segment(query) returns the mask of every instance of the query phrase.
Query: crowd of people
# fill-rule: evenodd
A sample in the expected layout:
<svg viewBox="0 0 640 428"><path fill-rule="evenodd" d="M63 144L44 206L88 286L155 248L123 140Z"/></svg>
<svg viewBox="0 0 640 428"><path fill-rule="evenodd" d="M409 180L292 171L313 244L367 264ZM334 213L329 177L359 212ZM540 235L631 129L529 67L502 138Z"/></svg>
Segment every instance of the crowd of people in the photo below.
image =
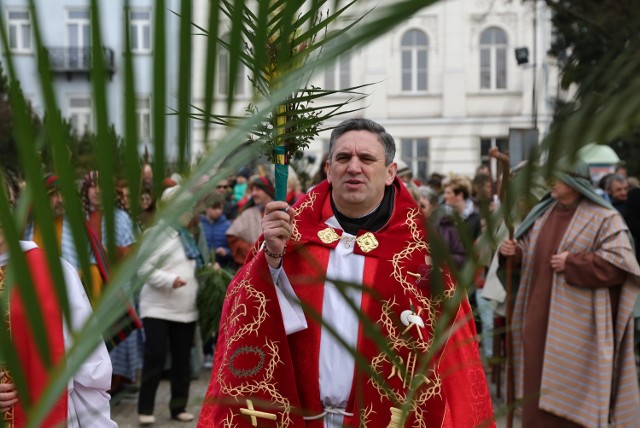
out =
<svg viewBox="0 0 640 428"><path fill-rule="evenodd" d="M494 415L485 371L504 358L503 332L494 332L494 321L504 318L504 304L513 304L512 341L516 399L522 400L522 426L631 426L640 419L635 321L640 290L640 269L634 245L640 238L640 184L621 166L593 187L587 165L579 161L555 174L548 186L531 189L537 204L523 209L514 239L507 238L504 226L486 221L501 205L491 170L482 165L473 177L433 174L425 181L417 180L404 162L395 159L395 141L380 124L357 118L336 126L319 172L304 190L294 171L290 175L285 201L275 201L275 185L268 173L255 174L245 165L232 176L219 178L214 189L173 222L155 219L155 210L186 197L177 173L162 180L163 189L154 192L151 168L144 164L136 219L132 215L129 187L123 179L115 183L115 254L106 255L106 227L97 172L89 171L78 186L85 215L86 255L77 248L55 175L45 176L55 234L74 315L73 323L50 333L53 343L59 343L58 359L73 343L70 331L88 317L109 278L108 260L123 260L139 243L150 254L139 267L136 280L143 285L123 317L125 327L104 339L86 363L98 366L90 375L78 375L46 420L80 426L91 416L91 426L114 426L109 417L109 394L137 391L139 424L153 425L156 392L162 376L168 372L171 385L170 415L183 423L195 419L187 407L194 352L201 354L212 378L200 415L199 426L253 426L261 418L297 426L321 427L362 426L492 426ZM219 330L201 345L196 341L198 270L207 264L238 273L229 286ZM32 218L25 229L23 249L34 264L46 246L41 224ZM24 417L12 382L0 383L0 408L18 418ZM507 302L500 272L509 257L517 270L513 302ZM433 266L431 240L438 238L445 247L450 266ZM458 275L469 265L476 271L470 288L459 287ZM45 270L40 293L46 297L53 289ZM45 316L58 323L61 309L53 305ZM0 266L8 263L4 239L0 239ZM495 235L496 248L487 248L483 235ZM80 258L89 258L90 270L82 273ZM156 233L161 237L149 246L144 236ZM32 361L36 375L43 361ZM18 197L7 182L7 194ZM19 328L19 313L11 328ZM432 350L432 342L444 343Z"/></svg>

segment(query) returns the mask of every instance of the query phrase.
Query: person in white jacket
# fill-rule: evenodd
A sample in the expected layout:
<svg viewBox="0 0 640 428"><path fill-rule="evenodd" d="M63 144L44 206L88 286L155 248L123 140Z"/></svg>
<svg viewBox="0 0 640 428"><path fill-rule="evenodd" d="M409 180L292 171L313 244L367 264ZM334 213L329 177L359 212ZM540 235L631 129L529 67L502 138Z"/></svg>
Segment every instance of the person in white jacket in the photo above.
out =
<svg viewBox="0 0 640 428"><path fill-rule="evenodd" d="M194 416L186 411L190 382L190 350L192 346L198 313L196 306L196 298L198 286L195 274L196 268L203 263L202 257L193 239L185 228L192 216L190 212L181 217L179 225L170 225L162 221L145 232L146 237L159 233L159 237L151 242L144 241L141 251L145 251L145 245L149 245L153 250L140 267L138 273L145 282L140 293L140 313L145 334L145 344L143 370L138 404L139 422L143 425L155 423L154 408L156 391L163 372L168 347L171 357L171 397L169 405L171 417L176 420L186 422L193 420ZM165 203L180 191L179 185L165 190L160 201Z"/></svg>

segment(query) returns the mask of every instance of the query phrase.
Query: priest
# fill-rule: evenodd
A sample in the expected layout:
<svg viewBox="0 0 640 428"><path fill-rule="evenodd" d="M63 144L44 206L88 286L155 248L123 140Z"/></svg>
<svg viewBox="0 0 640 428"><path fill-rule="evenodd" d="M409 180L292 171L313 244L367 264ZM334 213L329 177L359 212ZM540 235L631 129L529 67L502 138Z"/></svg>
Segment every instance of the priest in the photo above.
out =
<svg viewBox="0 0 640 428"><path fill-rule="evenodd" d="M395 142L382 126L370 120L356 119L343 122L332 131L326 178L292 208L280 201L267 203L262 223L263 233L229 288L226 297L211 380L199 419L199 427L240 426L336 427L351 426L382 427L423 426L458 427L493 426L491 400L479 356L474 323L466 296L457 290L446 268L432 265L421 212L405 186L396 178ZM439 278L445 287L433 287Z"/></svg>

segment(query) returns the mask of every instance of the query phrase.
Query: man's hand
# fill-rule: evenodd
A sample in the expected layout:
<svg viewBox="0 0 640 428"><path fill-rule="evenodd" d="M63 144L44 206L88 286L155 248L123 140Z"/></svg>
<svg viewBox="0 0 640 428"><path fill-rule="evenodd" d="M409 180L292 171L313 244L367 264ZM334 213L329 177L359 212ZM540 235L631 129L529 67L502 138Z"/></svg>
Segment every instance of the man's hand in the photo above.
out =
<svg viewBox="0 0 640 428"><path fill-rule="evenodd" d="M17 391L14 384L10 383L2 383L0 386L0 410L7 410L11 406L15 404L18 400Z"/></svg>
<svg viewBox="0 0 640 428"><path fill-rule="evenodd" d="M278 255L284 252L286 244L290 237L292 232L292 220L291 209L287 203L283 201L272 201L265 206L264 215L262 219L262 228L265 242L265 246L269 253ZM268 262L271 267L276 268L280 265L281 257L274 258L265 252L266 257Z"/></svg>
<svg viewBox="0 0 640 428"><path fill-rule="evenodd" d="M566 259L569 254L568 250L558 254L553 255L551 258L550 263L553 270L557 272L563 272L565 269L566 263Z"/></svg>
<svg viewBox="0 0 640 428"><path fill-rule="evenodd" d="M225 257L228 253L227 249L226 249L223 247L218 247L215 251L216 256Z"/></svg>
<svg viewBox="0 0 640 428"><path fill-rule="evenodd" d="M516 254L517 242L516 240L506 239L499 248L500 254L506 257L513 256Z"/></svg>
<svg viewBox="0 0 640 428"><path fill-rule="evenodd" d="M174 279L173 288L176 289L182 287L185 285L186 285L186 281L182 280L180 277L176 277L175 281Z"/></svg>

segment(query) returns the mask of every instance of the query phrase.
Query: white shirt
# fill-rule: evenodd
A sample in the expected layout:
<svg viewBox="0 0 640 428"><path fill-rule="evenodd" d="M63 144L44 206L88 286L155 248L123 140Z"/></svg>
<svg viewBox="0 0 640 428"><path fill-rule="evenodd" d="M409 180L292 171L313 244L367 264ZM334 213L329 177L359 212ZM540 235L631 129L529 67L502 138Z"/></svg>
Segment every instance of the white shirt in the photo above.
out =
<svg viewBox="0 0 640 428"><path fill-rule="evenodd" d="M336 428L342 426L344 412L351 390L355 364L353 353L357 346L359 323L357 312L352 309L351 305L360 310L362 287L354 287L353 284L362 284L364 269L365 257L354 253L354 241L347 238L356 238L344 231L342 237L335 249L330 250L323 300L322 313L324 324L321 331L319 365L319 386L321 402L327 413L324 417L324 428ZM298 300L283 269L271 269L287 335L307 327L302 309ZM324 223L336 229L342 229L334 216ZM349 284L344 287L338 287L331 280ZM335 332L347 345L346 348L330 330Z"/></svg>

